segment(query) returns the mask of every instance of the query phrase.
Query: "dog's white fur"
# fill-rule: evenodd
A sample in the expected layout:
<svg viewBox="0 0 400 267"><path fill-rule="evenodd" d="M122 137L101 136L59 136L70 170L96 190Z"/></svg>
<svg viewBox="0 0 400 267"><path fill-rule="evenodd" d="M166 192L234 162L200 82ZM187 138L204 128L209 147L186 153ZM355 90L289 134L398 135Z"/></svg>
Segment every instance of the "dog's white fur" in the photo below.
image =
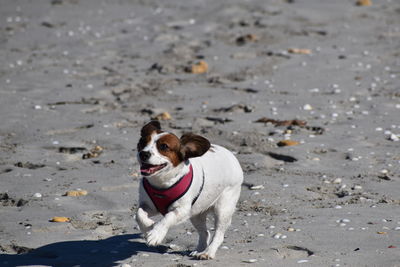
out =
<svg viewBox="0 0 400 267"><path fill-rule="evenodd" d="M243 177L243 172L237 159L229 150L217 145L212 145L206 153L199 157L189 158L193 168L193 181L190 188L183 197L173 203L169 208L169 212L158 222L154 222L150 217L159 214L152 201L147 194L141 182L139 192L139 207L136 216L136 220L149 246L154 246L161 244L171 226L176 225L190 219L199 234L197 249L190 254L199 259L214 259L218 247L222 244L225 232L230 224L240 194ZM151 153L148 163L156 165L166 163L167 166L147 178L152 185L159 188L168 188L189 171L189 166L183 162L174 167L169 158L158 152L156 141L166 133L155 133L151 134L151 140L143 150ZM215 232L212 239L206 225L206 216L211 212L215 215ZM200 195L192 207L192 201L197 196L203 182L204 174L204 185Z"/></svg>

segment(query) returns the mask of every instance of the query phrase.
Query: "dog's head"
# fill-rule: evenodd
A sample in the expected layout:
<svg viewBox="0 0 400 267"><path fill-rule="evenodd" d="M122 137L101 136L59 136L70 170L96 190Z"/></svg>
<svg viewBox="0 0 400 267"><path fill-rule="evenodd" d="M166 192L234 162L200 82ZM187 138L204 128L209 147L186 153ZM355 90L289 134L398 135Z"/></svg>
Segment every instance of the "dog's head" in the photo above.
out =
<svg viewBox="0 0 400 267"><path fill-rule="evenodd" d="M159 121L151 121L141 129L141 137L138 143L137 148L138 153L137 155L140 166L141 174L144 176L152 176L167 173L188 159L194 157L198 157L207 152L210 147L210 142L203 137L190 133L185 133L180 139L174 134L162 131Z"/></svg>

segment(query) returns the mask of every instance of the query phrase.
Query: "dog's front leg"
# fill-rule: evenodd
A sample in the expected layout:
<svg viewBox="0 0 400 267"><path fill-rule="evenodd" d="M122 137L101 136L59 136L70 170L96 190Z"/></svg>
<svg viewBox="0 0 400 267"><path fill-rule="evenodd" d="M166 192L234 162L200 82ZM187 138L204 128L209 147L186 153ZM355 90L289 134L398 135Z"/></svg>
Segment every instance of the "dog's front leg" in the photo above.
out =
<svg viewBox="0 0 400 267"><path fill-rule="evenodd" d="M139 207L136 214L136 220L142 233L146 235L148 231L151 230L152 226L154 225L154 221L153 220L149 218L149 216L148 212L146 212L144 207Z"/></svg>
<svg viewBox="0 0 400 267"><path fill-rule="evenodd" d="M186 207L180 207L173 210L167 213L162 220L154 224L153 228L146 234L146 241L149 246L156 246L161 244L167 233L169 228L174 225L178 224L190 218L190 206Z"/></svg>

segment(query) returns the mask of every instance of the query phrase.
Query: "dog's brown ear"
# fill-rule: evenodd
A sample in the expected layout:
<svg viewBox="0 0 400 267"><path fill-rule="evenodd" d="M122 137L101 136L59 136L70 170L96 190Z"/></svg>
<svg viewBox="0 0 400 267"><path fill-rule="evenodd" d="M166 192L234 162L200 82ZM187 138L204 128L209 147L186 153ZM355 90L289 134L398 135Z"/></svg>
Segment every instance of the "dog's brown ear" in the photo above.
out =
<svg viewBox="0 0 400 267"><path fill-rule="evenodd" d="M180 138L181 146L181 152L185 161L189 158L197 157L201 156L208 151L211 145L209 141L205 138L201 136L193 134L194 133L186 133Z"/></svg>
<svg viewBox="0 0 400 267"><path fill-rule="evenodd" d="M141 130L141 137L145 137L151 135L154 131L158 132L162 131L161 130L160 122L155 120L151 121L144 126L143 127Z"/></svg>

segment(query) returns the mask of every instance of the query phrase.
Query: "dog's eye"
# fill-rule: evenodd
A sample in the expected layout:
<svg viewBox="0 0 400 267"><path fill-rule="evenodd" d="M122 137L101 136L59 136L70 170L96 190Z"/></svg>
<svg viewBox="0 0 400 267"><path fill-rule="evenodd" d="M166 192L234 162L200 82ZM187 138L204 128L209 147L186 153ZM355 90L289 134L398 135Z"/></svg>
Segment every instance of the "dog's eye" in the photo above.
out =
<svg viewBox="0 0 400 267"><path fill-rule="evenodd" d="M168 145L163 143L164 144L160 144L159 148L161 149L159 150L165 151L169 149L169 146Z"/></svg>

